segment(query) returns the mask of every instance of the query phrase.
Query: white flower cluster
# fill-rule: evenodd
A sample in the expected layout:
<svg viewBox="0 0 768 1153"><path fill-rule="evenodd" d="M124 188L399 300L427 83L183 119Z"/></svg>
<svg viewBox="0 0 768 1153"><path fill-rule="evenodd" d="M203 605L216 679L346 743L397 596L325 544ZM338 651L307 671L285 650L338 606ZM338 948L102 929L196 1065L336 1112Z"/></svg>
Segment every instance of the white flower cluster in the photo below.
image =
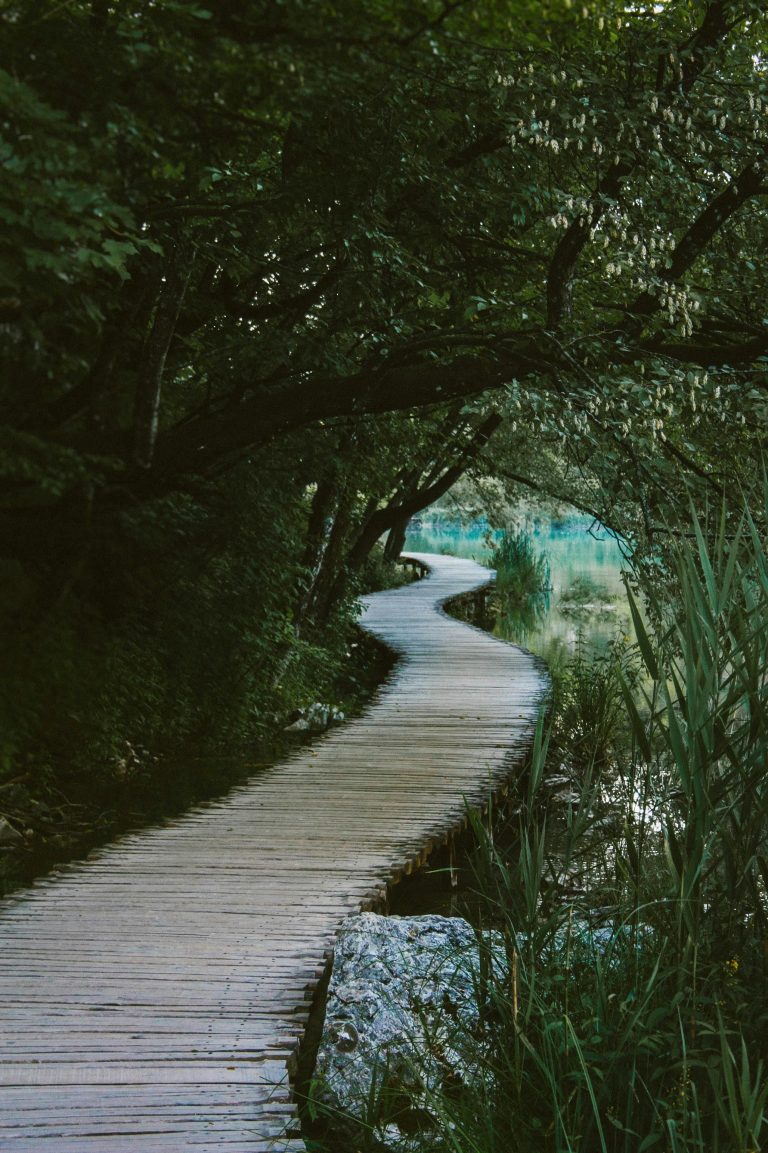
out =
<svg viewBox="0 0 768 1153"><path fill-rule="evenodd" d="M659 298L661 307L666 310L668 321L671 325L677 323L683 336L690 336L693 332L693 323L692 314L700 310L700 301L692 296L689 290L684 286L664 281L660 286Z"/></svg>

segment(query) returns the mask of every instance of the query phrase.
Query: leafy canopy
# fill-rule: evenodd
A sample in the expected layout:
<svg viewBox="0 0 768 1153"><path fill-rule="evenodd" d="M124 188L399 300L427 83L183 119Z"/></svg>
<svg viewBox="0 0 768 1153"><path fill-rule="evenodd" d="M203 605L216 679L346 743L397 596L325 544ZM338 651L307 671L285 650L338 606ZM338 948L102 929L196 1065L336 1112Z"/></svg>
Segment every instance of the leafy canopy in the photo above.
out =
<svg viewBox="0 0 768 1153"><path fill-rule="evenodd" d="M765 416L765 267L755 256L765 244L766 71L764 6L753 2L571 3L279 3L205 8L193 3L28 2L5 6L2 218L10 226L1 247L6 420L57 451L63 446L99 459L89 469L138 493L174 487L185 472L212 470L283 430L324 418L437 404L494 390L526 435L560 436L570 457L596 468L603 481L643 480L645 454L717 473L714 444L760 440ZM138 392L151 393L157 421L139 471L131 457ZM162 317L164 288L170 317L160 373L147 350L148 334ZM24 457L28 443L15 440L8 471Z"/></svg>

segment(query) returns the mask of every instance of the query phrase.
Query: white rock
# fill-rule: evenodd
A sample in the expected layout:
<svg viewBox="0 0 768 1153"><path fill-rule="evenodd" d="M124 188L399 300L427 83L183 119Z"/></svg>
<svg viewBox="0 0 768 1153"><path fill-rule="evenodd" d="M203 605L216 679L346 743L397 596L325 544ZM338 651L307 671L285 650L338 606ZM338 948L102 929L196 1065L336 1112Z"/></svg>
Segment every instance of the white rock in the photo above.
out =
<svg viewBox="0 0 768 1153"><path fill-rule="evenodd" d="M443 1086L478 1088L483 1077L483 983L477 935L464 919L433 916L395 918L366 913L348 919L342 927L336 949L328 996L325 1026L316 1064L316 1098L335 1114L336 1110L373 1128L375 1137L388 1149L409 1153L423 1145L411 1130L430 1127L432 1095ZM484 936L483 961L506 972L506 958L500 933ZM339 1127L354 1133L354 1120Z"/></svg>

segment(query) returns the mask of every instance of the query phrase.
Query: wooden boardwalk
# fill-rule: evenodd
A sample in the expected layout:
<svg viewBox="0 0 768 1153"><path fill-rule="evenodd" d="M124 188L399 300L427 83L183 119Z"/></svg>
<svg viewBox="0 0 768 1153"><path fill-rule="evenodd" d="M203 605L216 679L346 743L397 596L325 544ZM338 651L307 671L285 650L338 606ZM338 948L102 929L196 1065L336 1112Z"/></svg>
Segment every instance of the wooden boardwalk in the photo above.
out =
<svg viewBox="0 0 768 1153"><path fill-rule="evenodd" d="M311 998L342 917L376 903L389 879L410 866L464 817L464 798L479 802L508 774L511 754L526 747L537 712L543 683L532 657L444 615L439 602L488 581L490 573L469 561L422 555L433 571L426 580L367 598L364 625L406 657L364 716L320 739L254 781L168 825L133 834L3 902L0 926L0 1149L31 1153L180 1153L254 1153L302 1150L286 1072L306 1023Z"/></svg>

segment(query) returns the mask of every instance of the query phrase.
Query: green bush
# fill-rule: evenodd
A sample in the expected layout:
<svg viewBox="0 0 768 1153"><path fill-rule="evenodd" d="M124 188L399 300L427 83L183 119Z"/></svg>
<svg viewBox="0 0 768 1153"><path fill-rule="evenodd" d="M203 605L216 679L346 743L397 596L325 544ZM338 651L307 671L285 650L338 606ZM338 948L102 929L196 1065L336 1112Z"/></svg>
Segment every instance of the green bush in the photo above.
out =
<svg viewBox="0 0 768 1153"><path fill-rule="evenodd" d="M365 691L355 641L355 601L351 594L335 602L323 622L310 622L298 637L292 619L307 524L302 480L290 484L250 465L191 496L171 496L133 508L89 543L88 566L44 566L35 555L0 563L0 681L0 778L3 814L25 836L17 854L3 854L0 879L31 875L54 857L80 851L126 823L174 809L196 797L216 791L216 774L207 764L218 763L218 791L225 789L240 765L263 759L293 712L317 701L337 703L344 712Z"/></svg>
<svg viewBox="0 0 768 1153"><path fill-rule="evenodd" d="M397 562L386 560L384 556L384 549L381 544L377 544L366 559L359 575L358 584L364 594L391 588L403 587L418 578L416 572Z"/></svg>

